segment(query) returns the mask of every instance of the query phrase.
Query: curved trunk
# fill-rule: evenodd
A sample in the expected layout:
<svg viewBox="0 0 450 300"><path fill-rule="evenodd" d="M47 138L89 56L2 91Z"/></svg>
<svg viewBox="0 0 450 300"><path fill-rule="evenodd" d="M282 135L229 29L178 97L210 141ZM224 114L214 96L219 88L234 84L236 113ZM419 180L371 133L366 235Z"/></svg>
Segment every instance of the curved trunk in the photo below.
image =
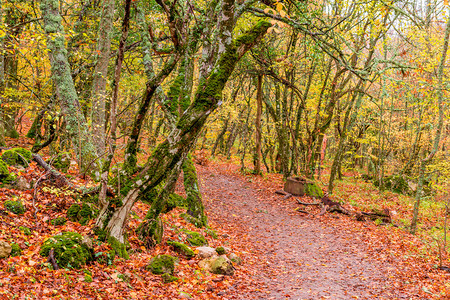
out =
<svg viewBox="0 0 450 300"><path fill-rule="evenodd" d="M228 35L218 39L223 42L223 48L219 45L218 59L207 79L201 79L193 102L182 115L164 142L160 143L147 161L142 170L136 177L129 179L122 191L123 195L122 206L115 208L111 218L104 228L109 236L120 242L124 242L123 230L126 219L135 202L147 192L155 187L168 176L171 170L181 166L184 158L191 149L208 117L214 109L218 107L222 91L237 62L265 33L271 25L268 21L260 21L252 28L234 41L227 41ZM231 22L227 19L223 22Z"/></svg>

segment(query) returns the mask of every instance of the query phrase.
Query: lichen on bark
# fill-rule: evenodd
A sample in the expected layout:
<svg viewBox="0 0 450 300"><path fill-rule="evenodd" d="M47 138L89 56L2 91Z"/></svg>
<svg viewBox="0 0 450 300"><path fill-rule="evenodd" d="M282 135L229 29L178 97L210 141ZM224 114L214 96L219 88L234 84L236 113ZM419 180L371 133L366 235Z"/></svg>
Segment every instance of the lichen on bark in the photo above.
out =
<svg viewBox="0 0 450 300"><path fill-rule="evenodd" d="M50 60L52 77L58 98L65 116L66 125L66 129L74 146L74 150L77 156L78 162L81 172L86 173L95 179L99 179L100 175L98 162L96 161L97 157L96 150L92 142L85 118L81 110L71 74L69 64L67 58L67 51L65 47L64 29L61 23L61 17L59 13L59 0L46 0L41 3L42 16L44 21L44 27L47 37L47 45Z"/></svg>

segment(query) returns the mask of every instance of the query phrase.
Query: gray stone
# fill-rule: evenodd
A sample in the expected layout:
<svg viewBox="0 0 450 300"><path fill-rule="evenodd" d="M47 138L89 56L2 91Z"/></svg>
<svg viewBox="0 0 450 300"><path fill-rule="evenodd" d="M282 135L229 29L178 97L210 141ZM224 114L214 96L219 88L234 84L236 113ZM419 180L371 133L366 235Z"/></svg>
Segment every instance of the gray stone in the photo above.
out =
<svg viewBox="0 0 450 300"><path fill-rule="evenodd" d="M10 244L5 241L0 241L0 258L5 258L9 256L12 250L12 248Z"/></svg>
<svg viewBox="0 0 450 300"><path fill-rule="evenodd" d="M225 256L219 256L212 262L211 267L211 272L215 274L229 275L233 275L235 269L230 260Z"/></svg>
<svg viewBox="0 0 450 300"><path fill-rule="evenodd" d="M242 263L242 259L239 257L234 253L230 253L228 256L228 257L234 264L239 265Z"/></svg>
<svg viewBox="0 0 450 300"><path fill-rule="evenodd" d="M198 257L203 259L204 258L209 258L213 256L217 255L216 251L215 249L211 247L204 246L202 247L197 247L196 249L198 252Z"/></svg>
<svg viewBox="0 0 450 300"><path fill-rule="evenodd" d="M210 272L212 272L211 266L212 264L218 257L219 256L215 255L208 258L206 258L198 262L199 267Z"/></svg>
<svg viewBox="0 0 450 300"><path fill-rule="evenodd" d="M16 186L15 188L22 191L31 189L31 186L29 182L23 177L19 177L17 180Z"/></svg>
<svg viewBox="0 0 450 300"><path fill-rule="evenodd" d="M184 292L180 292L179 296L181 297L179 298L186 299L193 299L193 297L188 293Z"/></svg>

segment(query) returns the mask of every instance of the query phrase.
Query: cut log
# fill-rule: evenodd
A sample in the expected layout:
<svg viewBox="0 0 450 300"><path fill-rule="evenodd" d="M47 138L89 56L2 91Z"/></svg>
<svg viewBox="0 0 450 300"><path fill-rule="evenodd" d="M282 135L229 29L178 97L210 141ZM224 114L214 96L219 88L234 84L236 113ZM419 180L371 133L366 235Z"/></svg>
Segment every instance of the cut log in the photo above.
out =
<svg viewBox="0 0 450 300"><path fill-rule="evenodd" d="M378 219L379 219L384 223L391 223L392 221L391 213L390 213L389 209L386 208L382 211L374 209L372 212L361 212L362 215L374 221Z"/></svg>
<svg viewBox="0 0 450 300"><path fill-rule="evenodd" d="M293 195L298 196L303 196L305 193L305 189L306 179L299 177L289 177L286 182L284 186L284 191Z"/></svg>
<svg viewBox="0 0 450 300"><path fill-rule="evenodd" d="M299 201L301 200L297 199L297 202L302 205L321 205L322 207L321 211L317 215L317 216L321 216L325 214L327 212L338 212L349 216L349 212L344 208L343 208L339 202L332 201L328 196L324 196L323 198L322 196L321 202L310 203Z"/></svg>

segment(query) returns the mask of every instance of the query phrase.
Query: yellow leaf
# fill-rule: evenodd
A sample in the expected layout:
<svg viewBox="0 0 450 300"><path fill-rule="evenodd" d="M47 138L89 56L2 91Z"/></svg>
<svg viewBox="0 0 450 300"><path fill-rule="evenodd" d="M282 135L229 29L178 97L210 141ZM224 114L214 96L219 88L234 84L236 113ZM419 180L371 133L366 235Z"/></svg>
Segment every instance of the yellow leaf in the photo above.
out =
<svg viewBox="0 0 450 300"><path fill-rule="evenodd" d="M280 15L283 19L286 15L286 12L283 10L280 11Z"/></svg>
<svg viewBox="0 0 450 300"><path fill-rule="evenodd" d="M282 10L283 6L280 2L277 2L276 6L276 10L279 12Z"/></svg>

